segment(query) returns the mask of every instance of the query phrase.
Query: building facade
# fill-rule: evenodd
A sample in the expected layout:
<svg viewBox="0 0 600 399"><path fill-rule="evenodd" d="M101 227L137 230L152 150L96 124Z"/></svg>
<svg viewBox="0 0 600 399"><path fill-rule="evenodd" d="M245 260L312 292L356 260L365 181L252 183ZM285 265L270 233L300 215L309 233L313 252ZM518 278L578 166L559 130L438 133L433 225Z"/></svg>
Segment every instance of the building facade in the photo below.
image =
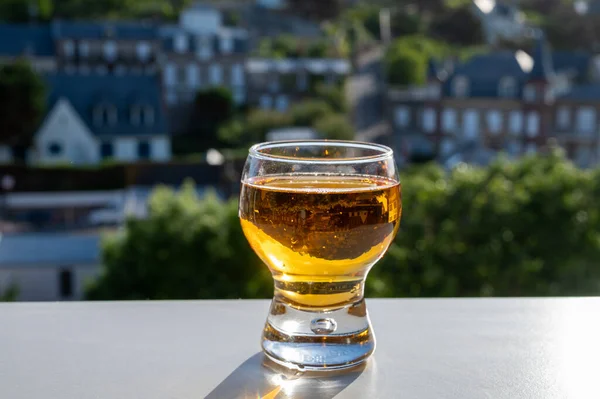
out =
<svg viewBox="0 0 600 399"><path fill-rule="evenodd" d="M246 69L249 77L248 96L248 104L263 109L274 109L282 112L287 110L292 104L313 95L315 87L321 83L333 85L343 82L350 72L350 65L347 60L339 59L264 59L255 58L247 60Z"/></svg>
<svg viewBox="0 0 600 399"><path fill-rule="evenodd" d="M49 90L49 112L34 138L34 163L47 165L58 164L94 165L109 159L124 162L147 161L167 161L171 158L170 138L165 114L162 103L158 76L136 75L125 75L71 74L63 72L46 77Z"/></svg>
<svg viewBox="0 0 600 399"><path fill-rule="evenodd" d="M168 107L171 125L175 131L181 131L189 118L190 105L198 91L212 87L225 87L230 90L236 103L241 104L246 103L246 74L244 66L248 50L248 32L244 29L223 26L222 12L209 6L195 5L183 11L178 24L164 26L159 29L164 51L162 67L162 79L164 91L164 101Z"/></svg>
<svg viewBox="0 0 600 399"><path fill-rule="evenodd" d="M77 73L84 74L96 73L101 75L106 74L158 74L158 63L161 52L161 45L155 25L132 22L92 22L56 21L51 24L52 33L56 49L56 57L59 70L73 74Z"/></svg>
<svg viewBox="0 0 600 399"><path fill-rule="evenodd" d="M84 298L85 285L89 280L97 278L101 271L100 250L100 236L96 235L50 234L26 233L4 236L0 242L0 293L4 293L12 287L17 289L17 301L67 301L80 300Z"/></svg>
<svg viewBox="0 0 600 399"><path fill-rule="evenodd" d="M600 160L598 141L600 121L599 117L600 85L589 81L588 76L593 58L589 54L569 52L551 52L544 40L540 39L531 55L523 51L511 52L498 52L475 56L464 63L439 65L430 62L427 85L420 87L393 88L388 91L388 109L390 121L401 153L430 152L442 160L476 145L483 150L503 151L513 156L536 152L542 149L550 138L554 138L566 149L569 156L581 167L591 166Z"/></svg>

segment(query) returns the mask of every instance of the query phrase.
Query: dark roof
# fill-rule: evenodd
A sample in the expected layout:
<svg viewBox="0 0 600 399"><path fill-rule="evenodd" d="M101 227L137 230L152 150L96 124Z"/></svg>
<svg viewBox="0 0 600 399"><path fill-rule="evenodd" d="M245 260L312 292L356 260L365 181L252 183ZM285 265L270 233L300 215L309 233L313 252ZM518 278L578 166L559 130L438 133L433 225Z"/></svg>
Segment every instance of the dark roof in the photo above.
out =
<svg viewBox="0 0 600 399"><path fill-rule="evenodd" d="M0 24L0 55L9 56L18 56L26 53L38 56L52 56L56 53L51 33L50 27L46 25L10 24Z"/></svg>
<svg viewBox="0 0 600 399"><path fill-rule="evenodd" d="M567 73L572 72L577 77L583 77L586 75L592 56L591 54L583 52L571 51L554 51L552 54L552 62L555 71L559 73Z"/></svg>
<svg viewBox="0 0 600 399"><path fill-rule="evenodd" d="M574 86L566 93L559 98L563 99L578 100L584 101L595 100L600 100L600 84L589 84L585 85Z"/></svg>
<svg viewBox="0 0 600 399"><path fill-rule="evenodd" d="M109 74L105 75L93 74L87 75L59 73L46 77L49 88L49 110L60 98L66 98L91 130L98 135L160 135L168 133L165 114L162 104L159 80L157 76L139 75L127 75L123 76ZM118 122L113 126L96 126L93 122L93 111L95 107L102 104L111 104L117 108ZM136 104L151 106L154 110L155 123L151 126L140 125L140 126L131 125L130 114L131 107Z"/></svg>
<svg viewBox="0 0 600 399"><path fill-rule="evenodd" d="M91 265L100 264L100 237L96 235L77 235L58 233L49 234L31 233L26 234L4 235L0 237L0 268L4 266L42 266Z"/></svg>
<svg viewBox="0 0 600 399"><path fill-rule="evenodd" d="M469 60L464 63L457 65L451 77L444 83L444 91L446 95L454 95L451 91L453 78L457 76L464 76L469 79L470 89L470 97L497 97L500 80L505 77L514 77L520 86L525 80L527 74L522 68L516 58L515 53L507 51L493 53L474 56Z"/></svg>
<svg viewBox="0 0 600 399"><path fill-rule="evenodd" d="M535 47L532 55L534 62L533 68L529 74L529 79L536 80L543 80L548 81L554 75L553 61L548 42L543 35L537 39Z"/></svg>
<svg viewBox="0 0 600 399"><path fill-rule="evenodd" d="M85 21L56 21L52 23L52 34L57 39L96 39L111 38L123 40L152 40L158 38L157 26L147 23L133 22L111 21L89 22Z"/></svg>

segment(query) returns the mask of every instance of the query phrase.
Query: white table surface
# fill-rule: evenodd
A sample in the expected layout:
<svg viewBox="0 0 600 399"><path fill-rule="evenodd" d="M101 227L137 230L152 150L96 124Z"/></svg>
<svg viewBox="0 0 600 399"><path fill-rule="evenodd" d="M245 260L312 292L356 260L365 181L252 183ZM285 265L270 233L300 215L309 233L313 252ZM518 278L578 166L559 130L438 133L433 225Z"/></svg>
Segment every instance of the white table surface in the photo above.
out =
<svg viewBox="0 0 600 399"><path fill-rule="evenodd" d="M502 398L552 398L600 399L600 299L474 299L470 300L367 300L377 339L377 351L363 370L334 376L291 377L264 366L258 340L268 307L268 301L220 301L0 304L0 399L152 399L156 398L217 399L240 398L401 398L435 399Z"/></svg>

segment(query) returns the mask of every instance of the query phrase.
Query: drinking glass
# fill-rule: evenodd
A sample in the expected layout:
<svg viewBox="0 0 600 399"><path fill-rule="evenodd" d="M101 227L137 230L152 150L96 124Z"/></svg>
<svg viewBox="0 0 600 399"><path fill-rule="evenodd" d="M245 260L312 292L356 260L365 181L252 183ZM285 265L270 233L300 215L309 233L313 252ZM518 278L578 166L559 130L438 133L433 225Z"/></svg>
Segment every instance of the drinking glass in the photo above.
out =
<svg viewBox="0 0 600 399"><path fill-rule="evenodd" d="M392 150L385 146L360 142L315 140L270 142L251 147L243 172L239 211L243 231L252 248L269 268L274 278L274 295L262 337L262 349L272 360L287 367L304 370L324 370L351 367L367 359L375 350L375 341L364 299L364 284L368 271L384 254L396 235L401 217L401 190Z"/></svg>

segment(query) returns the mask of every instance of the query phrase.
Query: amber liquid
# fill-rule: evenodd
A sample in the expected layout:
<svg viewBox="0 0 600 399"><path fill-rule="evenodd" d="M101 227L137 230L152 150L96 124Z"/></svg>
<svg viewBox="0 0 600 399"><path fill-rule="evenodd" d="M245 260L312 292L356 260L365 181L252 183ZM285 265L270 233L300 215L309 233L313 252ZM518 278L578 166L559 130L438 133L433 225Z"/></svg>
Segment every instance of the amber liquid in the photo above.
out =
<svg viewBox="0 0 600 399"><path fill-rule="evenodd" d="M323 307L342 306L362 298L363 284L366 273L384 254L397 232L401 215L401 193L399 183L390 179L366 176L314 175L278 175L251 179L242 183L240 202L240 215L243 231L253 249L269 267L275 279L276 295L290 304L299 307Z"/></svg>

